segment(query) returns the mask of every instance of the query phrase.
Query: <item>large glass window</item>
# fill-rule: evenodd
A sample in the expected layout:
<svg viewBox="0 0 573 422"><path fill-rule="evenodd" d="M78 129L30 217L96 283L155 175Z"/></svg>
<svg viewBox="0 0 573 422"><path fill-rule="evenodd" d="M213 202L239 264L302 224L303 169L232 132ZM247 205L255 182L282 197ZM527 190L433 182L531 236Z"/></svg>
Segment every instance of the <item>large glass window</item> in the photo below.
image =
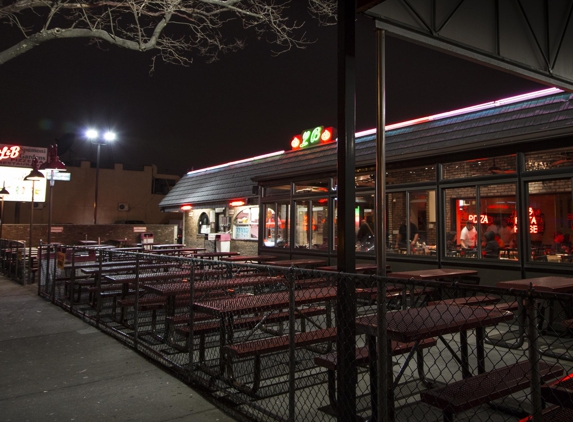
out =
<svg viewBox="0 0 573 422"><path fill-rule="evenodd" d="M264 210L265 220L263 244L268 247L283 248L288 248L290 243L289 235L290 231L290 214L289 212L290 208L288 204L266 204Z"/></svg>
<svg viewBox="0 0 573 422"><path fill-rule="evenodd" d="M390 232L388 247L388 253L426 255L436 255L436 207L434 190L423 191L401 192L388 193L388 225Z"/></svg>
<svg viewBox="0 0 573 422"><path fill-rule="evenodd" d="M480 230L482 251L481 257L491 259L502 259L517 260L519 255L515 227L516 203L516 184L503 184L483 186L480 187ZM477 215L475 219L477 225Z"/></svg>
<svg viewBox="0 0 573 422"><path fill-rule="evenodd" d="M512 155L510 156L501 156L493 158L477 159L443 164L443 175L444 179L452 179L474 177L488 175L516 174L516 157Z"/></svg>
<svg viewBox="0 0 573 422"><path fill-rule="evenodd" d="M561 168L564 167L573 166L573 149L564 149L560 150L538 151L531 153L525 153L525 167L526 171L536 171Z"/></svg>
<svg viewBox="0 0 573 422"><path fill-rule="evenodd" d="M518 260L518 253L515 227L516 203L516 185L512 183L504 184L489 185L445 189L446 206L445 249L445 257L458 257L479 259L503 259ZM479 188L479 202L476 200Z"/></svg>
<svg viewBox="0 0 573 422"><path fill-rule="evenodd" d="M527 190L529 197L528 217L529 221L528 242L531 247L531 260L545 262L571 262L571 254L573 230L573 212L571 188L571 179L560 179L532 182L527 183Z"/></svg>
<svg viewBox="0 0 573 422"><path fill-rule="evenodd" d="M258 239L259 219L259 207L246 207L238 209L233 221L232 232L233 239Z"/></svg>
<svg viewBox="0 0 573 422"><path fill-rule="evenodd" d="M328 198L317 198L312 200L296 201L295 206L295 247L307 249L317 249L328 250L329 235L328 224Z"/></svg>
<svg viewBox="0 0 573 422"><path fill-rule="evenodd" d="M375 253L375 204L374 193L364 193L356 196L355 217L354 221L355 225L356 241L356 250L359 252L363 252L373 254Z"/></svg>

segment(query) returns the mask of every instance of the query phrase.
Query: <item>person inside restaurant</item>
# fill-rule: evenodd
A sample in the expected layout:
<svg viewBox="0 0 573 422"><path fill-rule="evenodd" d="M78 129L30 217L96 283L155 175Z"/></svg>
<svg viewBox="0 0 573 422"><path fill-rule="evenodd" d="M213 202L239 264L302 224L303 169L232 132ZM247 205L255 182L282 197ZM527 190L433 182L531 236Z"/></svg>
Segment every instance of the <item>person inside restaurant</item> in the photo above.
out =
<svg viewBox="0 0 573 422"><path fill-rule="evenodd" d="M494 232L490 231L487 231L484 236L486 241L483 252L485 258L492 258L496 259L499 258L499 245L495 238L496 236Z"/></svg>
<svg viewBox="0 0 573 422"><path fill-rule="evenodd" d="M407 248L408 238L407 227L404 221L399 228L398 235L399 233L397 247L403 249ZM418 239L419 235L417 226L412 222L410 222L410 244L412 248L416 246Z"/></svg>
<svg viewBox="0 0 573 422"><path fill-rule="evenodd" d="M471 220L466 220L466 226L462 230L460 236L460 244L463 249L472 249L476 248L477 232Z"/></svg>

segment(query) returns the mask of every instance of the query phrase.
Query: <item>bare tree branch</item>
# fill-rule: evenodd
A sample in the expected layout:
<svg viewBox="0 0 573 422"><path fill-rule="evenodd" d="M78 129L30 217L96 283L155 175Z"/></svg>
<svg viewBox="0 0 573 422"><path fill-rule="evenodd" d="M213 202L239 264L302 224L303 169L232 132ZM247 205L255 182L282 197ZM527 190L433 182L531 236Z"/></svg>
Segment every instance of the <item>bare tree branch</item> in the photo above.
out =
<svg viewBox="0 0 573 422"><path fill-rule="evenodd" d="M304 48L310 41L306 39L303 29L304 22L293 21L288 15L291 0L129 0L123 1L18 0L0 2L0 21L3 35L0 39L0 65L48 41L69 38L88 38L95 44L106 43L141 52L156 51L151 64L152 70L158 56L165 62L187 66L191 64L194 56L205 56L208 61L217 60L218 54L236 51L244 46L249 34L276 46L273 53L278 54L294 48ZM322 24L336 23L336 0L308 0L308 12ZM240 28L239 23L243 29L239 39L236 34ZM6 40L14 40L10 46Z"/></svg>

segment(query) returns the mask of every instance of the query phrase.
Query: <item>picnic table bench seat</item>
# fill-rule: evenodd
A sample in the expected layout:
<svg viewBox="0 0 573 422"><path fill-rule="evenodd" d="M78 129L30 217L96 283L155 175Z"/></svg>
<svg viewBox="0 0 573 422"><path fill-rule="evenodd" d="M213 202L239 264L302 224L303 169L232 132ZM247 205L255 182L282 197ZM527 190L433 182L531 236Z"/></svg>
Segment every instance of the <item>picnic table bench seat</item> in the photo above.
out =
<svg viewBox="0 0 573 422"><path fill-rule="evenodd" d="M505 367L495 369L485 373L458 381L421 393L421 399L424 403L442 410L444 422L452 422L455 414L459 413L504 397L516 392L524 390L530 386L531 376L531 366L529 361L521 361ZM546 381L553 379L563 374L563 368L557 365L539 361L541 380Z"/></svg>
<svg viewBox="0 0 573 422"><path fill-rule="evenodd" d="M486 295L477 295L475 296L461 297L434 301L428 302L427 305L429 306L441 304L452 305L464 305L468 306L485 305L489 305L494 304L500 301L500 298L496 296Z"/></svg>
<svg viewBox="0 0 573 422"><path fill-rule="evenodd" d="M318 356L313 359L317 366L327 369L327 374L328 378L327 382L329 399L331 412L336 416L337 415L336 382L336 375L338 359L337 351ZM420 379L424 379L423 366L423 356L421 353L422 350L437 345L436 338L429 338L421 341L418 347L418 372ZM396 356L408 353L413 349L415 342L403 343L405 342L391 341L392 355ZM357 367L369 364L370 360L368 346L362 346L355 349L355 359Z"/></svg>
<svg viewBox="0 0 573 422"><path fill-rule="evenodd" d="M265 355L288 350L290 346L290 339L289 335L281 335L268 338L226 345L223 348L222 353L223 363L226 367L229 381L233 387L251 396L255 396L260 386L261 376L261 357ZM294 344L296 348L306 347L318 344L332 342L336 340L337 334L337 328L332 327L323 329L302 332L294 335ZM251 388L233 378L233 360L238 359L249 358L254 357L253 380Z"/></svg>
<svg viewBox="0 0 573 422"><path fill-rule="evenodd" d="M234 318L232 326L233 330L238 329L244 329L255 328L259 323L270 324L284 322L289 320L289 311L273 313L265 318L258 316ZM199 335L199 345L200 361L204 361L205 341L206 335L219 332L221 328L220 320L193 324L193 331L194 335ZM318 307L299 309L295 314L295 318L311 317L326 314L326 308ZM175 327L175 332L180 335L186 338L185 350L188 350L189 344L190 326L188 325ZM304 324L302 330L306 330Z"/></svg>
<svg viewBox="0 0 573 422"><path fill-rule="evenodd" d="M541 422L569 422L573 420L573 410L565 407L557 406L553 406L547 408L543 410L542 415ZM518 422L533 422L533 416L527 416Z"/></svg>

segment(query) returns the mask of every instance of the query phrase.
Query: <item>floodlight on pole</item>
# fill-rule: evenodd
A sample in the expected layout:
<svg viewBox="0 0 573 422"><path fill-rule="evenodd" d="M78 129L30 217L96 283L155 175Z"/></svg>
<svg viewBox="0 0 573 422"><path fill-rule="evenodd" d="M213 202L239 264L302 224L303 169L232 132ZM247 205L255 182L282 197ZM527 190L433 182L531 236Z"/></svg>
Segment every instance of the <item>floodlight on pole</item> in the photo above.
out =
<svg viewBox="0 0 573 422"><path fill-rule="evenodd" d="M48 254L46 270L46 285L48 285L50 281L51 244L51 235L52 213L53 195L54 177L54 173L67 171L64 163L60 161L57 150L57 144L49 145L48 152L48 157L46 162L42 163L40 169L47 172L50 187L49 200L48 226L47 241ZM55 283L52 283L52 302L55 302Z"/></svg>
<svg viewBox="0 0 573 422"><path fill-rule="evenodd" d="M98 196L99 174L100 152L101 146L116 140L116 134L112 131L107 131L102 135L100 135L100 132L94 128L90 128L85 131L85 137L91 142L97 145L96 171L95 182L95 188L94 211L94 225L97 224L97 210Z"/></svg>
<svg viewBox="0 0 573 422"><path fill-rule="evenodd" d="M26 181L32 181L32 197L31 202L29 238L29 258L28 277L28 281L30 285L32 282L32 268L33 260L32 258L33 222L34 200L35 182L40 181L46 177L39 171L38 166L38 159L34 156L32 160L32 169L30 173L23 179Z"/></svg>

